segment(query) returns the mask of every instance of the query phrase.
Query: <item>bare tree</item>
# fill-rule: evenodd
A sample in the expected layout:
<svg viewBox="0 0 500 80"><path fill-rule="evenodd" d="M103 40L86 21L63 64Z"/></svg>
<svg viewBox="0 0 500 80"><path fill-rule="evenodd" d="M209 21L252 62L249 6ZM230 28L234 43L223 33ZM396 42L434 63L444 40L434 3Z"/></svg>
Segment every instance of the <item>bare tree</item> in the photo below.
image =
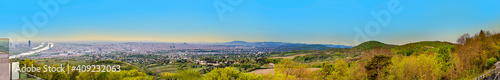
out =
<svg viewBox="0 0 500 80"><path fill-rule="evenodd" d="M465 34L460 37L459 38L457 41L457 44L464 45L466 42L468 37L469 39L470 37L470 35L469 34Z"/></svg>

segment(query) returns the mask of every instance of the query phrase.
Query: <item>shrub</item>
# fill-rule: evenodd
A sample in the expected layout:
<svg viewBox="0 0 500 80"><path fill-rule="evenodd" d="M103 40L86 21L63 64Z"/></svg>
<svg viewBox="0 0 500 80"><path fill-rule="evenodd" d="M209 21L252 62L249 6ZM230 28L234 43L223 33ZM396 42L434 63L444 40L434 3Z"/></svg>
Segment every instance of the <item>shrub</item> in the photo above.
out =
<svg viewBox="0 0 500 80"><path fill-rule="evenodd" d="M497 61L498 60L494 57L487 59L486 62L487 66L493 66Z"/></svg>

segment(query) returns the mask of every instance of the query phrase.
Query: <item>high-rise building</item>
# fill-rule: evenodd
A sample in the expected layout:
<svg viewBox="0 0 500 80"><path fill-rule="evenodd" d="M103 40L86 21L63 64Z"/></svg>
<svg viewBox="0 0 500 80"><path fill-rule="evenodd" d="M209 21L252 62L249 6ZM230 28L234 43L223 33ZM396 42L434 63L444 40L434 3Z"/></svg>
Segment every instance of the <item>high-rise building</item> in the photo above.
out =
<svg viewBox="0 0 500 80"><path fill-rule="evenodd" d="M31 41L29 39L28 44L28 46L31 47Z"/></svg>

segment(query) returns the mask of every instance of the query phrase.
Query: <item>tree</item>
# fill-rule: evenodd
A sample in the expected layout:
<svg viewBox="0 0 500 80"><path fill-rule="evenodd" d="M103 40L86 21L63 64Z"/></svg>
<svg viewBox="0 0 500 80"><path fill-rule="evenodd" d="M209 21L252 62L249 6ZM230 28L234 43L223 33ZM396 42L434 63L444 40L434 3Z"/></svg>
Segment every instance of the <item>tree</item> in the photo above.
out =
<svg viewBox="0 0 500 80"><path fill-rule="evenodd" d="M360 64L359 61L353 61L355 62L351 62L351 64L349 68L347 69L346 70L345 77L341 78L344 80L367 80L368 78L365 68L364 69L363 64Z"/></svg>
<svg viewBox="0 0 500 80"><path fill-rule="evenodd" d="M199 72L192 69L189 69L185 70L177 71L178 75L177 76L179 80L194 80L201 79L202 75L202 74L199 73Z"/></svg>
<svg viewBox="0 0 500 80"><path fill-rule="evenodd" d="M497 61L498 60L494 57L492 57L486 60L487 67L488 66L493 66Z"/></svg>
<svg viewBox="0 0 500 80"><path fill-rule="evenodd" d="M328 79L337 80L364 80L368 79L367 76L366 72L365 74L365 70L362 65L363 64L359 64L358 61L353 61L355 62L350 63L350 67L349 65L346 61L342 59L338 59L333 65L327 63L323 63L324 66L323 67L320 71L320 79L325 79L330 80Z"/></svg>
<svg viewBox="0 0 500 80"><path fill-rule="evenodd" d="M275 67L274 71L277 72L282 73L286 76L293 76L299 78L310 78L310 73L306 66L301 64L299 64L290 60L286 59L282 59L280 63L276 64Z"/></svg>
<svg viewBox="0 0 500 80"><path fill-rule="evenodd" d="M202 75L197 71L191 69L187 69L185 70L179 70L178 69L177 74L173 73L169 73L167 72L160 74L160 78L170 80L176 79L181 80L196 80L201 79Z"/></svg>
<svg viewBox="0 0 500 80"><path fill-rule="evenodd" d="M451 53L450 49L453 47L450 46L447 46L439 48L438 53L435 54L437 54L437 58L439 62L439 64L440 62L442 66L441 70L445 71L448 70L450 64L449 61L451 57Z"/></svg>
<svg viewBox="0 0 500 80"><path fill-rule="evenodd" d="M376 79L380 72L381 73L387 73L384 71L382 71L386 66L391 64L390 59L391 61L391 57L389 56L380 55L376 55L369 61L368 62L366 66L365 64L365 68L368 73L368 75L369 75L371 79Z"/></svg>
<svg viewBox="0 0 500 80"><path fill-rule="evenodd" d="M163 72L165 73L160 74L160 78L168 80L172 80L177 79L176 75L177 76L175 73Z"/></svg>
<svg viewBox="0 0 500 80"><path fill-rule="evenodd" d="M264 57L258 57L260 58L255 58L255 61L261 65L267 64L266 59L268 58Z"/></svg>
<svg viewBox="0 0 500 80"><path fill-rule="evenodd" d="M204 79L207 80L233 80L238 78L240 74L240 71L236 70L234 67L227 67L225 68L217 68L213 70L206 74L205 75Z"/></svg>
<svg viewBox="0 0 500 80"><path fill-rule="evenodd" d="M460 58L457 54L453 54L453 55L450 60L449 62L450 64L449 63L450 67L449 65L448 71L447 69L444 75L444 80L455 80L459 78L459 77L463 77L466 75L463 75L464 70L465 72L464 68L464 65L460 59Z"/></svg>
<svg viewBox="0 0 500 80"><path fill-rule="evenodd" d="M329 76L328 77L329 79L340 80L346 77L347 73L346 75L346 70L348 69L348 65L346 63L343 59L339 59L337 60L336 61L334 65L333 64L334 68L333 66L333 71L330 73L333 73Z"/></svg>
<svg viewBox="0 0 500 80"><path fill-rule="evenodd" d="M242 73L238 76L240 77L236 79L239 80L262 80L263 78L263 76L261 75L257 75L250 73Z"/></svg>
<svg viewBox="0 0 500 80"><path fill-rule="evenodd" d="M77 76L77 80L131 80L129 79L136 80L153 80L153 77L149 76L146 76L148 75L144 73L134 69L135 70L123 70L119 72L86 72L78 73L81 75Z"/></svg>
<svg viewBox="0 0 500 80"><path fill-rule="evenodd" d="M334 66L332 64L325 62L322 64L322 67L320 71L321 75L320 73L321 78L323 78L323 79L332 74L334 70Z"/></svg>
<svg viewBox="0 0 500 80"><path fill-rule="evenodd" d="M77 78L75 77L79 75L79 72L75 70L76 71L72 71L69 76L70 76L69 79L72 80L76 80Z"/></svg>
<svg viewBox="0 0 500 80"><path fill-rule="evenodd" d="M269 74L263 75L263 79L261 80L294 80L297 78L295 76L291 75L286 75L280 72L276 72L273 74Z"/></svg>
<svg viewBox="0 0 500 80"><path fill-rule="evenodd" d="M470 39L470 35L469 34L465 34L463 35L457 40L457 44L464 45L466 42L469 37Z"/></svg>
<svg viewBox="0 0 500 80"><path fill-rule="evenodd" d="M419 80L419 79L426 80L436 80L441 79L441 77L443 72L441 69L442 65L440 64L439 60L435 59L438 58L432 55L422 54L423 55L415 56L404 56L393 58L391 61L392 64L387 66L386 69L387 73L382 73L380 77L384 80L388 79L389 80L393 80L391 79L398 80L410 80L414 79Z"/></svg>
<svg viewBox="0 0 500 80"><path fill-rule="evenodd" d="M479 34L479 37L480 41L484 40L486 38L486 34L485 31L481 30Z"/></svg>

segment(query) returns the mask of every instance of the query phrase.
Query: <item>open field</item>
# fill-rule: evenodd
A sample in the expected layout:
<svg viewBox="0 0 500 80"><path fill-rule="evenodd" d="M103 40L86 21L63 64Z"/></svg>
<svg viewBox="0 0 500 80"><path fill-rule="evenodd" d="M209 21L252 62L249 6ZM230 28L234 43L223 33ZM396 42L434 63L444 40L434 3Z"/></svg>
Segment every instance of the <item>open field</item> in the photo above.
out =
<svg viewBox="0 0 500 80"><path fill-rule="evenodd" d="M276 59L280 58L287 59L292 59L297 56L304 56L308 54L298 54L296 55L289 56L281 57L271 57L271 59Z"/></svg>
<svg viewBox="0 0 500 80"><path fill-rule="evenodd" d="M274 74L274 69L259 69L255 70L251 72L248 73L252 73L258 75L263 74L261 75L266 74ZM317 71L318 71L322 68L308 68L308 70L312 72Z"/></svg>
<svg viewBox="0 0 500 80"><path fill-rule="evenodd" d="M288 56L296 55L298 53L286 53L281 56L279 55L281 54L274 54L270 56L272 57L277 57Z"/></svg>
<svg viewBox="0 0 500 80"><path fill-rule="evenodd" d="M158 73L167 72L172 73L176 73L178 66L179 65L167 64L169 65L164 65L156 66L149 68L147 68L151 71Z"/></svg>

